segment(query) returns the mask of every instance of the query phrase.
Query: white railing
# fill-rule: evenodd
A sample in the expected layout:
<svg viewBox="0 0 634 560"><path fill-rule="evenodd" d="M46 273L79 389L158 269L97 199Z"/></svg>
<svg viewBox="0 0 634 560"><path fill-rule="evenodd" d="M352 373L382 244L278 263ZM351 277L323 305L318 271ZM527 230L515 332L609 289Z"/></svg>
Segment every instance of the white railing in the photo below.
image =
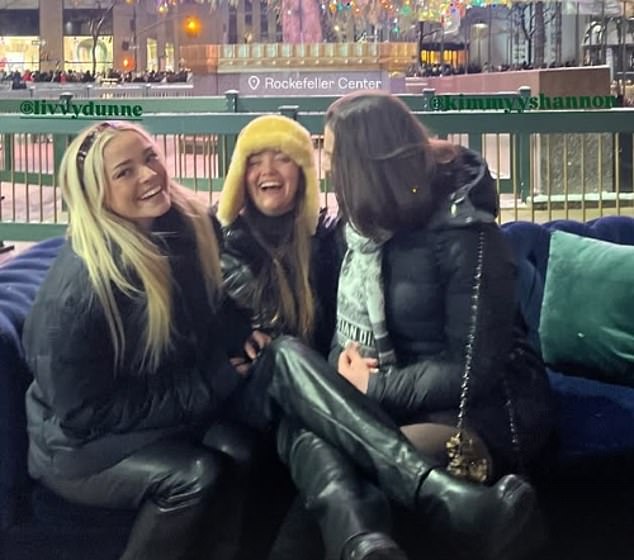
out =
<svg viewBox="0 0 634 560"><path fill-rule="evenodd" d="M154 97L181 97L193 95L194 85L190 83L173 83L169 84L155 83L136 83L97 85L90 83L68 83L64 84L45 82L40 82L30 85L25 89L10 90L10 82L0 82L0 99L23 99L27 98L48 99L58 99L62 93L71 93L74 98L131 98Z"/></svg>

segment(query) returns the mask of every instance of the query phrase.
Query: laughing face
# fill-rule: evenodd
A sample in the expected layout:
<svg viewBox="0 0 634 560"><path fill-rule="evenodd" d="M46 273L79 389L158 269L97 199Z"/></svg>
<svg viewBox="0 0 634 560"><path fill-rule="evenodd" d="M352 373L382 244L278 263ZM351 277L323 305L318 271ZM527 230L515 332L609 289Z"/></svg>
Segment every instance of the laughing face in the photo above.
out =
<svg viewBox="0 0 634 560"><path fill-rule="evenodd" d="M148 232L154 219L166 213L171 205L168 176L164 165L153 143L136 132L129 130L118 133L104 148L104 161L108 183L106 195L106 206L118 215L135 223Z"/></svg>
<svg viewBox="0 0 634 560"><path fill-rule="evenodd" d="M249 157L247 161L246 180L247 191L251 201L261 213L272 217L284 215L289 212L295 207L299 181L301 171L299 167L289 156L282 152L274 150L265 150Z"/></svg>

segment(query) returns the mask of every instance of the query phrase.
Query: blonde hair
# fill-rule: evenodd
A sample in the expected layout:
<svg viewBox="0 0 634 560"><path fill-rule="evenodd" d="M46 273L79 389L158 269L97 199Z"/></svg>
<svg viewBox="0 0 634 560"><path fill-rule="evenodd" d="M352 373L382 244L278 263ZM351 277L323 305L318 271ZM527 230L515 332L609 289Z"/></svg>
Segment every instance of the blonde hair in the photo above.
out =
<svg viewBox="0 0 634 560"><path fill-rule="evenodd" d="M132 222L117 215L106 207L108 180L105 169L104 148L115 136L125 131L133 131L156 146L148 132L128 122L112 122L91 127L75 138L64 154L59 173L59 180L69 212L69 224L67 232L72 249L84 262L96 296L103 308L113 344L115 368L122 367L126 349L125 330L115 294L116 289L127 297L144 300L146 315L144 341L133 365L155 371L171 343L173 278L168 258L151 238ZM222 282L217 239L206 207L190 191L168 178L171 202L195 237L198 257L210 305L214 307L219 299ZM78 155L83 159L83 174L78 167ZM164 157L156 150L160 161L165 169ZM140 285L133 284L132 278L138 278Z"/></svg>

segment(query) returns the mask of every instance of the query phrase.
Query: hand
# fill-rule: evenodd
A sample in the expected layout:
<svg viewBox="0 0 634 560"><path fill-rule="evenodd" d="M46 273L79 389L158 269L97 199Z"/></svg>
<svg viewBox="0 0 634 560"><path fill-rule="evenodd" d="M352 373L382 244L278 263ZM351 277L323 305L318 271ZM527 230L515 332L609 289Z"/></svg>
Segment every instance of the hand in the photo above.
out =
<svg viewBox="0 0 634 560"><path fill-rule="evenodd" d="M229 359L230 363L235 369L238 374L242 377L247 377L250 371L251 363L244 357L234 357Z"/></svg>
<svg viewBox="0 0 634 560"><path fill-rule="evenodd" d="M268 334L255 329L245 343L244 350L249 359L255 360L260 352L271 342L271 338Z"/></svg>
<svg viewBox="0 0 634 560"><path fill-rule="evenodd" d="M374 358L365 358L360 354L358 343L349 342L341 353L338 360L338 371L344 377L360 391L365 394L367 393L370 375L377 373L378 360Z"/></svg>

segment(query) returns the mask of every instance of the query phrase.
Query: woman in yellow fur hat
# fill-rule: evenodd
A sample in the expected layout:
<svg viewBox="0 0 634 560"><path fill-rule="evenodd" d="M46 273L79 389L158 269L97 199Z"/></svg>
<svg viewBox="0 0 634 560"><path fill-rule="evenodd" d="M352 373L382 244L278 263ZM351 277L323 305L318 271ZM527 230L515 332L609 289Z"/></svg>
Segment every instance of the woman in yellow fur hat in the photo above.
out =
<svg viewBox="0 0 634 560"><path fill-rule="evenodd" d="M249 315L254 328L274 338L282 334L294 335L326 354L334 331L337 269L336 246L336 222L319 210L319 191L313 144L310 133L296 121L280 115L266 115L251 121L242 131L238 139L224 186L217 214L224 230L224 245L221 260L226 288L229 294ZM389 507L383 493L374 485L359 478L356 471L341 453L326 446L314 435L305 431L302 444L284 458L290 465L294 479L308 508L320 521L328 560L377 558L380 550L383 558L404 559L405 557L389 536Z"/></svg>
<svg viewBox="0 0 634 560"><path fill-rule="evenodd" d="M323 287L311 285L311 253L317 244L313 240L332 239L333 230L323 213L319 213L319 189L310 134L299 123L280 115L268 115L254 120L245 127L239 136L223 189L217 215L224 228L225 244L223 263L225 286L230 294L243 308L254 311L253 326L273 336L283 333L296 335L313 344L316 338L327 336L327 340L321 339L318 345L326 352L334 324L334 311L330 312L330 323L319 333L315 333L316 315L328 321L317 309L312 289ZM331 282L331 296L337 287Z"/></svg>

